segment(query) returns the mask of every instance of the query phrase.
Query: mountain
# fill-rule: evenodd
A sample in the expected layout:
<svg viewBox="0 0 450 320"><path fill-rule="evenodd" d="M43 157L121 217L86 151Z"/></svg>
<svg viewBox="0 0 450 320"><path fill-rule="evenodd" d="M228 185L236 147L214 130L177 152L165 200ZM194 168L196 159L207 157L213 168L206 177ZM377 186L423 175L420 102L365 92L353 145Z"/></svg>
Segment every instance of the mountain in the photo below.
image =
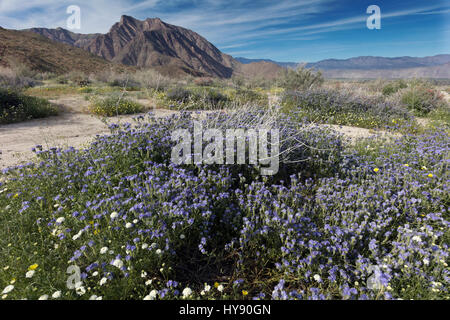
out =
<svg viewBox="0 0 450 320"><path fill-rule="evenodd" d="M400 69L424 67L430 67L442 65L450 62L450 54L444 54L428 57L408 57L410 56L390 58L386 57L364 56L347 59L328 59L313 63L309 63L305 66L308 68L313 68L323 70L340 70L344 69L349 70L353 69L364 70Z"/></svg>
<svg viewBox="0 0 450 320"><path fill-rule="evenodd" d="M26 65L32 69L44 72L51 72L59 74L74 71L79 71L88 73L100 71L106 69L124 70L126 67L113 64L84 50L65 43L58 43L40 35L29 32L4 29L0 27L0 65L4 66L8 66L12 63L21 63Z"/></svg>
<svg viewBox="0 0 450 320"><path fill-rule="evenodd" d="M143 21L124 15L119 22L114 24L107 34L97 34L83 35L70 32L61 28L57 29L34 28L27 31L41 34L52 40L65 43L79 47L112 62L144 68L153 67L164 73L172 73L178 70L197 76L215 76L225 78L231 77L234 69L239 66L239 62L230 56L223 53L199 34L187 29L166 23L157 18L150 18Z"/></svg>

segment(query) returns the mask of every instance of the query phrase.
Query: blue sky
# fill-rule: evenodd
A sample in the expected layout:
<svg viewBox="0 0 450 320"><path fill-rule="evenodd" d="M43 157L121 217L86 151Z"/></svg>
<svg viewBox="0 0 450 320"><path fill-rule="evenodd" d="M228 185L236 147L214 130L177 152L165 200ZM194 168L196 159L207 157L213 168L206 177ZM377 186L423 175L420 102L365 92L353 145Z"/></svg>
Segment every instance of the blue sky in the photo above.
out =
<svg viewBox="0 0 450 320"><path fill-rule="evenodd" d="M235 0L101 0L0 0L0 27L18 29L33 27L66 27L67 14L65 9L70 5L78 5L81 9L81 29L76 31L82 33L106 32L124 13L140 19L151 17L159 17L166 22L194 30L210 41L225 53L250 58L267 58L279 61L311 62L329 58L346 58L365 55L384 56L426 56L450 52L450 2L443 0L398 0L394 1L374 0ZM366 26L366 21L369 16L366 12L368 5L378 5L381 10L381 30L369 30Z"/></svg>

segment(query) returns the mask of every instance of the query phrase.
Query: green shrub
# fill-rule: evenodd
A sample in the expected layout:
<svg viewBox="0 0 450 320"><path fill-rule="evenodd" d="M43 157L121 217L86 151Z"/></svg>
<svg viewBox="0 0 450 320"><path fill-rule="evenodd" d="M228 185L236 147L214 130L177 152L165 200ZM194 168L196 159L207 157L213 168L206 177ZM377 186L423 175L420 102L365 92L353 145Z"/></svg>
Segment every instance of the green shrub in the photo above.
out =
<svg viewBox="0 0 450 320"><path fill-rule="evenodd" d="M237 89L234 96L233 97L234 100L238 101L242 105L251 103L254 104L261 106L267 106L269 101L268 100L268 95L263 92L259 92L254 90L242 89Z"/></svg>
<svg viewBox="0 0 450 320"><path fill-rule="evenodd" d="M425 115L429 113L434 110L444 106L445 102L443 98L438 91L428 87L421 85L413 86L404 92L401 97L401 101L404 106L418 115Z"/></svg>
<svg viewBox="0 0 450 320"><path fill-rule="evenodd" d="M168 99L173 100L179 102L183 102L188 99L192 94L193 93L189 90L182 87L172 87L174 88L170 88L166 91L166 95Z"/></svg>
<svg viewBox="0 0 450 320"><path fill-rule="evenodd" d="M312 70L301 67L297 69L288 69L284 70L278 80L278 85L282 88L289 90L296 91L306 90L318 85L322 84L324 80L321 72L315 72Z"/></svg>
<svg viewBox="0 0 450 320"><path fill-rule="evenodd" d="M93 103L89 107L89 112L97 115L104 116L112 116L126 114L131 114L143 112L145 107L138 103L122 97L111 96L106 98L94 99Z"/></svg>
<svg viewBox="0 0 450 320"><path fill-rule="evenodd" d="M58 113L56 108L45 99L28 96L13 90L0 89L0 124L4 124L24 121L37 118L41 118L55 115Z"/></svg>
<svg viewBox="0 0 450 320"><path fill-rule="evenodd" d="M164 95L156 94L159 103L166 107L184 110L202 110L221 109L226 107L231 101L228 97L217 89L208 87L199 87L190 89L178 86L177 87L169 88Z"/></svg>
<svg viewBox="0 0 450 320"><path fill-rule="evenodd" d="M407 85L405 81L403 80L399 80L397 81L391 82L384 86L382 90L382 94L386 96L388 96L397 92L401 89L407 88Z"/></svg>

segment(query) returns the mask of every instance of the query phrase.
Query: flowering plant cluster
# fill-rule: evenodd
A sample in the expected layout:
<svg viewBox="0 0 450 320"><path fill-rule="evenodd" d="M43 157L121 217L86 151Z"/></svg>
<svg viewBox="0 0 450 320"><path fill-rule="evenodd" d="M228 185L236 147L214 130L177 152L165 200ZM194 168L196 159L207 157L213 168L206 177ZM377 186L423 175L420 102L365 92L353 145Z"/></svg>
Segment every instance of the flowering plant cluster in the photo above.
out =
<svg viewBox="0 0 450 320"><path fill-rule="evenodd" d="M5 170L0 192L0 286L2 299L284 299L448 299L449 270L448 159L449 145L447 132L439 131L401 137L391 145L380 147L374 153L363 153L341 147L339 136L327 130L300 131L301 125L286 118L271 122L285 135L300 132L295 139L308 149L295 146L292 139L286 139L280 150L287 153L279 174L273 177L260 177L250 165L235 166L225 165L175 165L170 162L172 143L169 132L179 127L193 128L192 114L182 114L162 119L138 117L136 124L111 125L112 134L98 137L87 149L35 149L40 161ZM211 115L217 122L238 127L238 121L223 115ZM79 268L80 274L68 275L68 267ZM374 276L372 267L377 265L379 272Z"/></svg>

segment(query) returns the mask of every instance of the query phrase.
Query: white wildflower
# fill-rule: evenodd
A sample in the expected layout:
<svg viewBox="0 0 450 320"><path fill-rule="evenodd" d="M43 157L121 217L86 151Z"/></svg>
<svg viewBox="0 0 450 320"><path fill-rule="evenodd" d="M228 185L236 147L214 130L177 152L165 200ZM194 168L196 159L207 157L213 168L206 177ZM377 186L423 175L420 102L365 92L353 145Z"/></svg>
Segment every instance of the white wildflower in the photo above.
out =
<svg viewBox="0 0 450 320"><path fill-rule="evenodd" d="M27 278L32 278L35 272L35 270L31 270L29 271L25 274L26 279Z"/></svg>
<svg viewBox="0 0 450 320"><path fill-rule="evenodd" d="M192 291L190 288L186 287L182 292L183 298L188 298L190 295L191 297Z"/></svg>
<svg viewBox="0 0 450 320"><path fill-rule="evenodd" d="M119 268L119 269L123 267L123 263L120 259L116 259L113 261L113 265L118 268Z"/></svg>
<svg viewBox="0 0 450 320"><path fill-rule="evenodd" d="M14 286L13 285L9 285L3 289L2 294L6 294L10 292L14 289Z"/></svg>
<svg viewBox="0 0 450 320"><path fill-rule="evenodd" d="M157 296L158 293L157 290L153 290L149 293L150 294L146 296L145 295L144 300L155 300Z"/></svg>
<svg viewBox="0 0 450 320"><path fill-rule="evenodd" d="M56 219L56 223L58 224L62 224L65 220L65 218L63 217L58 217L60 218Z"/></svg>

